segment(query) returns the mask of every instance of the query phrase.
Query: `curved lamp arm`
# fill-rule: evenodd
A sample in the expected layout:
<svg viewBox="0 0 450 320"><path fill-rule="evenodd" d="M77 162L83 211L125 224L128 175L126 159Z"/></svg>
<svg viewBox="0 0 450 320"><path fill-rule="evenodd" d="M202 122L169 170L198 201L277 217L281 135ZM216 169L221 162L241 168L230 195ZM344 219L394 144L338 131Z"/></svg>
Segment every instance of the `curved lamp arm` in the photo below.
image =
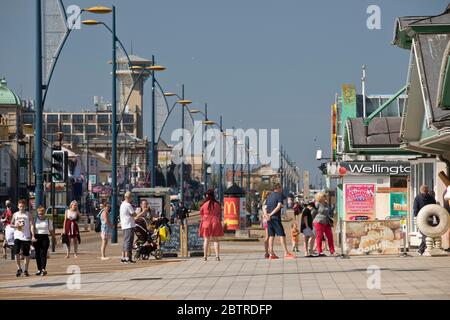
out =
<svg viewBox="0 0 450 320"><path fill-rule="evenodd" d="M85 10L81 9L79 14L76 19L73 20L73 24L70 28L65 24L66 28L66 32L63 39L61 45L56 53L55 59L47 79L46 80L44 92L42 100L42 107L44 111L44 107L47 95L48 89L49 86L57 63L63 48L75 24L75 22L81 15ZM64 14L65 21L67 21L67 17L64 5L61 0L59 0L59 3L63 10L62 11Z"/></svg>

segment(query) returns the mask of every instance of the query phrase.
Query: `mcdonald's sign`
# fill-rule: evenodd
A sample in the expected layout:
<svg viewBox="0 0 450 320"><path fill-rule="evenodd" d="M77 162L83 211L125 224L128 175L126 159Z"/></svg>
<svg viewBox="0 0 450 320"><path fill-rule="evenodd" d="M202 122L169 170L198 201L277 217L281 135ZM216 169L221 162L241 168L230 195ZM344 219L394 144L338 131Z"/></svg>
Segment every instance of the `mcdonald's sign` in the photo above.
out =
<svg viewBox="0 0 450 320"><path fill-rule="evenodd" d="M239 213L240 203L240 198L229 197L225 197L224 202L224 222L226 226L227 230L238 230L239 228L239 217L240 211Z"/></svg>

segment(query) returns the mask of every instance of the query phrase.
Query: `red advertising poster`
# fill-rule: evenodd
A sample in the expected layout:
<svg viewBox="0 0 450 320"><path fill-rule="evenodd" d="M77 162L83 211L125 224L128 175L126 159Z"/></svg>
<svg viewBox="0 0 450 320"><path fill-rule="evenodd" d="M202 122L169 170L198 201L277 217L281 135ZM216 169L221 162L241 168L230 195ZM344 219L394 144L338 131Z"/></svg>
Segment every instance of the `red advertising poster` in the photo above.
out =
<svg viewBox="0 0 450 320"><path fill-rule="evenodd" d="M375 184L345 184L345 204L346 220L357 220L361 219L368 220L373 220L375 209Z"/></svg>
<svg viewBox="0 0 450 320"><path fill-rule="evenodd" d="M227 230L239 230L240 214L239 210L240 208L240 198L230 197L225 197L224 200L224 223L226 227Z"/></svg>

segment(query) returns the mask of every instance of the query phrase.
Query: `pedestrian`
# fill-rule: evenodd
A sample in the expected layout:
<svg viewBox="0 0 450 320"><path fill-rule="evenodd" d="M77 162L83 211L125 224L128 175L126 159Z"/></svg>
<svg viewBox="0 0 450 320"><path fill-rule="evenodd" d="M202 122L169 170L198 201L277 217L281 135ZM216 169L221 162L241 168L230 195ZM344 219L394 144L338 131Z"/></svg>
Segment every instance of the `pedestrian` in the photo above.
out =
<svg viewBox="0 0 450 320"><path fill-rule="evenodd" d="M292 247L292 251L295 252L299 252L298 248L299 236L300 232L299 231L298 226L296 222L293 222L291 226L291 233Z"/></svg>
<svg viewBox="0 0 450 320"><path fill-rule="evenodd" d="M11 226L12 212L12 204L10 200L6 200L5 204L6 208L1 218L1 223L3 224L3 228L4 240L2 248L3 248L3 255L4 259L7 259L7 255L6 250L8 246L8 243L6 234L6 230Z"/></svg>
<svg viewBox="0 0 450 320"><path fill-rule="evenodd" d="M266 202L268 195L272 192L270 191L265 191L262 196L262 203L261 203L263 214L262 220L263 222L263 227L265 231L264 243L265 251L265 257L267 260L270 256L269 251L269 239L268 228L267 207Z"/></svg>
<svg viewBox="0 0 450 320"><path fill-rule="evenodd" d="M51 220L47 217L45 217L45 207L39 206L37 209L37 215L34 221L35 229L35 240L36 240L33 244L35 250L35 254L38 273L37 271L36 276L43 276L47 275L46 266L47 265L48 249L50 244L49 235L54 236L53 224Z"/></svg>
<svg viewBox="0 0 450 320"><path fill-rule="evenodd" d="M189 210L185 207L183 202L180 202L179 206L176 212L177 218L181 226L186 226L187 224L187 218L189 218Z"/></svg>
<svg viewBox="0 0 450 320"><path fill-rule="evenodd" d="M326 255L322 251L322 246L323 236L325 233L331 255L335 255L335 251L334 247L332 231L332 221L329 216L330 208L326 200L326 196L324 192L319 192L316 196L316 207L313 213L313 223L316 234L316 247L319 258Z"/></svg>
<svg viewBox="0 0 450 320"><path fill-rule="evenodd" d="M200 214L201 220L199 230L199 236L204 238L204 260L207 261L207 257L209 252L209 246L210 242L214 242L214 248L217 261L220 261L220 250L219 237L223 237L224 233L222 226L221 217L221 208L220 204L215 197L214 191L215 190L211 189L206 192L206 200L200 209Z"/></svg>
<svg viewBox="0 0 450 320"><path fill-rule="evenodd" d="M304 257L312 257L314 248L315 239L312 215L312 211L314 208L314 202L309 202L305 207L302 212L301 221L301 225L300 230L303 235L304 240L305 252Z"/></svg>
<svg viewBox="0 0 450 320"><path fill-rule="evenodd" d="M68 211L67 209L65 213L63 225L63 230L62 235L64 240L65 237L66 250L66 254L65 258L69 258L70 254L71 242L73 242L74 252L74 258L77 258L78 248L78 244L81 242L80 237L78 224L77 222L79 218L80 214L78 207L78 202L74 200L70 203Z"/></svg>
<svg viewBox="0 0 450 320"><path fill-rule="evenodd" d="M140 212L137 212L136 210L136 214L142 213L141 217L142 216L146 216L151 219L150 210L147 199L143 199L141 200L140 209L141 209Z"/></svg>
<svg viewBox="0 0 450 320"><path fill-rule="evenodd" d="M429 204L436 204L436 200L435 199L430 193L429 187L426 185L422 185L419 190L421 192L414 198L413 211L414 217L418 217L417 216L420 210L424 207ZM426 247L426 237L421 231L422 238L421 243L417 252L419 255L423 255L425 251Z"/></svg>
<svg viewBox="0 0 450 320"><path fill-rule="evenodd" d="M19 211L15 212L12 217L11 221L11 225L14 229L14 250L16 261L17 269L16 276L20 277L22 273L28 277L29 275L28 271L30 250L31 242L35 240L34 233L35 235L34 224L32 223L33 219L33 214L25 211L25 200L18 200L18 207ZM23 269L21 266L21 260L20 255L21 251L24 257L25 263Z"/></svg>
<svg viewBox="0 0 450 320"><path fill-rule="evenodd" d="M106 201L103 205L103 208L100 214L101 228L101 237L102 241L101 248L101 260L109 260L109 259L106 255L106 247L111 237L114 226L111 221L112 221L110 214L111 208L110 204Z"/></svg>
<svg viewBox="0 0 450 320"><path fill-rule="evenodd" d="M121 263L136 263L132 259L132 250L134 239L135 219L138 219L147 212L142 211L137 215L131 203L132 199L132 195L130 191L127 191L124 196L124 200L121 204L120 209L120 221L124 236L123 241L123 247L122 254Z"/></svg>
<svg viewBox="0 0 450 320"><path fill-rule="evenodd" d="M273 250L273 244L275 236L279 236L282 247L284 251L284 258L295 258L295 256L287 250L286 241L286 237L282 223L281 218L281 210L283 206L283 199L281 186L278 182L274 187L274 191L269 195L266 202L267 207L266 210L266 217L268 221L269 248L269 259L278 259Z"/></svg>
<svg viewBox="0 0 450 320"><path fill-rule="evenodd" d="M300 214L302 210L302 208L298 201L295 201L293 208L295 220L297 220L297 219Z"/></svg>

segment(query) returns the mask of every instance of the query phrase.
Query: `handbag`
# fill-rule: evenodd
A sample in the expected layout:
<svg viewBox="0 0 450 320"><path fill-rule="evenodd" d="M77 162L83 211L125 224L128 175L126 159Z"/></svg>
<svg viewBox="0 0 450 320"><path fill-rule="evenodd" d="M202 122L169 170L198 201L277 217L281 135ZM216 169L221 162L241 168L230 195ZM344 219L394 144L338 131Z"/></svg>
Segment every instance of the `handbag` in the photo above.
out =
<svg viewBox="0 0 450 320"><path fill-rule="evenodd" d="M311 228L307 227L302 231L304 232L302 232L304 236L308 237L312 237L314 234L313 230Z"/></svg>
<svg viewBox="0 0 450 320"><path fill-rule="evenodd" d="M61 240L62 244L67 244L68 242L68 238L66 234L62 234L61 236Z"/></svg>

